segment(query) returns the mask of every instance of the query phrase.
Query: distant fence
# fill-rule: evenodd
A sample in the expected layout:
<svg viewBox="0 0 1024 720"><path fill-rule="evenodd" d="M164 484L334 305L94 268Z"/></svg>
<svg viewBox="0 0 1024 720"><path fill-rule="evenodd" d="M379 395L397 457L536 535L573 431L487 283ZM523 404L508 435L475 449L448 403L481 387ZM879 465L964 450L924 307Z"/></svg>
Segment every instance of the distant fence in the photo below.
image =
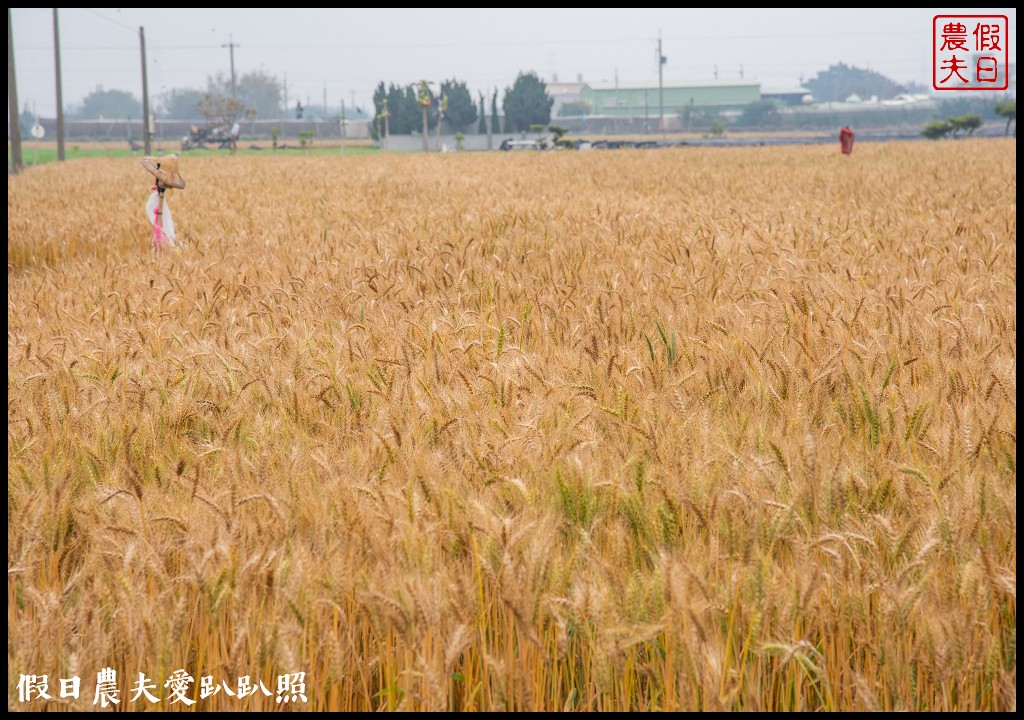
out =
<svg viewBox="0 0 1024 720"><path fill-rule="evenodd" d="M760 124L744 124L735 113L727 124L727 131L766 131L833 130L845 124L852 124L858 129L875 129L923 127L928 121L944 116L936 108L877 108L842 111L802 109L798 111L781 112ZM575 134L597 134L601 135L640 134L656 135L665 132L707 132L716 113L705 113L698 118L684 119L676 115L666 115L661 128L657 117L617 118L597 117L551 118L551 123ZM341 124L336 120L248 120L240 122L241 140L270 140L276 127L280 143L300 141L302 133L312 132L315 139L338 139L343 138ZM65 121L65 137L69 142L86 141L142 142L142 121L137 119L83 120ZM210 127L210 123L198 120L157 120L154 141L173 146L189 133L192 126ZM354 140L372 139L370 121L347 121L343 137ZM465 149L484 149L488 147L487 135L477 133L477 122L465 132L461 143ZM392 149L422 149L422 135L415 133L408 136L392 136ZM56 138L56 119L42 118L38 121L44 128L46 140ZM489 143L495 148L505 137L522 135L522 133L496 133ZM443 132L441 142L453 147L458 143L451 132ZM432 131L429 146L432 151L437 143ZM31 142L27 128L23 133L23 141Z"/></svg>
<svg viewBox="0 0 1024 720"><path fill-rule="evenodd" d="M313 132L316 138L327 139L342 139L342 129L339 121L293 120L246 120L239 123L243 138L272 138L274 127L278 128L278 136L281 141L300 139L300 133ZM143 125L141 119L102 119L65 121L65 138L69 141L102 141L141 142ZM188 135L192 126L208 127L211 123L204 120L156 120L154 139L164 143L172 143ZM345 137L349 139L366 139L370 138L369 121L348 121L345 126ZM44 129L46 139L56 139L56 118L40 118L39 123ZM26 131L22 139L31 139Z"/></svg>
<svg viewBox="0 0 1024 720"><path fill-rule="evenodd" d="M771 118L770 124L746 125L735 122L727 122L728 130L786 130L829 129L853 122L858 126L878 128L923 124L941 115L936 109L905 109L885 108L854 112L816 111L783 112ZM700 118L686 119L667 113L661 128L657 117L614 118L608 117L555 117L550 124L564 127L569 133L614 134L657 134L663 132L704 132L717 114L705 113ZM343 133L338 120L257 120L240 121L242 139L270 139L276 126L280 142L301 140L300 133L312 132L317 139L340 139ZM65 136L68 141L99 141L142 142L142 122L138 119L65 121ZM209 127L209 122L198 120L157 120L154 139L165 144L175 143L188 134L192 126ZM372 138L370 122L366 120L347 121L344 138L365 140ZM47 139L56 138L56 119L40 118ZM465 131L467 145L472 143L477 150L477 143L468 139L477 135L477 123ZM449 145L455 141L449 137Z"/></svg>

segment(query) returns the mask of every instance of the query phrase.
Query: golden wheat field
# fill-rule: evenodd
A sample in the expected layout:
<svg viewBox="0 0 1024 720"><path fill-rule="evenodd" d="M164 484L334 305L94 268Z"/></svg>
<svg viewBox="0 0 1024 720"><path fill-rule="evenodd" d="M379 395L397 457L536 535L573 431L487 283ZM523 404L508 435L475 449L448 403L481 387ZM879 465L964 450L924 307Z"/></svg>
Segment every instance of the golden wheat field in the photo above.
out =
<svg viewBox="0 0 1024 720"><path fill-rule="evenodd" d="M861 144L849 158L828 146L339 156L181 158L187 188L167 193L183 252L152 256L144 207L152 179L137 160L82 160L33 168L8 180L8 708L87 711L116 696L119 710L1016 710L1016 188L1015 139ZM75 676L82 682L78 698L61 686Z"/></svg>

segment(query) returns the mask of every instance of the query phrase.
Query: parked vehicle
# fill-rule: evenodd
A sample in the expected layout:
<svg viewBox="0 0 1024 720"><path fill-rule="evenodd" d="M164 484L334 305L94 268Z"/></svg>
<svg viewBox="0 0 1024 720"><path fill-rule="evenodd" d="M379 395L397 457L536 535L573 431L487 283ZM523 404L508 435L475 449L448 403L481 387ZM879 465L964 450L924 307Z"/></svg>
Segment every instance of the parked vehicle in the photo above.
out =
<svg viewBox="0 0 1024 720"><path fill-rule="evenodd" d="M190 133L182 138L181 147L183 151L196 148L207 149L208 145L216 143L219 149L231 149L232 145L239 139L240 131L240 125L236 122L229 128L226 124L212 128L204 128L193 125L190 129Z"/></svg>
<svg viewBox="0 0 1024 720"><path fill-rule="evenodd" d="M543 149L540 143L536 140L521 140L505 139L499 146L499 150L508 151L531 150L541 150Z"/></svg>

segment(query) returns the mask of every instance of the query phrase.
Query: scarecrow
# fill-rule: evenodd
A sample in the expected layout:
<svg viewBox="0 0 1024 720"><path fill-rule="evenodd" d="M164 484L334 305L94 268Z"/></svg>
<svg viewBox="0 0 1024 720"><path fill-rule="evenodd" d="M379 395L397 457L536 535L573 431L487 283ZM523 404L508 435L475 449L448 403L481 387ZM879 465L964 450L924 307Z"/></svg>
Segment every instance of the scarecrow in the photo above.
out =
<svg viewBox="0 0 1024 720"><path fill-rule="evenodd" d="M846 155L852 154L854 141L854 131L847 125L841 129L839 136L841 147L841 152Z"/></svg>
<svg viewBox="0 0 1024 720"><path fill-rule="evenodd" d="M185 183L178 170L178 160L176 155L172 154L158 157L146 156L141 159L141 163L156 179L156 184L151 187L151 193L146 205L147 220L153 225L152 250L157 255L167 247L178 248L170 209L164 197L165 191L170 188L185 189Z"/></svg>

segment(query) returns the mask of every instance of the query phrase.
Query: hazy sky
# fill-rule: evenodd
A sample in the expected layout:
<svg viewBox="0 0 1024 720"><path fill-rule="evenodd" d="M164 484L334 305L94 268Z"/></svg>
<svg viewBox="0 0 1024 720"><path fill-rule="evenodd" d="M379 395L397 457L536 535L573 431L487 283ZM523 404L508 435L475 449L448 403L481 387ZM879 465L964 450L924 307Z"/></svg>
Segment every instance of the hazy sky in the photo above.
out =
<svg viewBox="0 0 1024 720"><path fill-rule="evenodd" d="M141 99L142 82L139 28L144 27L151 101L171 88L205 89L208 77L219 72L230 78L229 43L233 41L236 76L258 69L287 83L289 104L323 104L325 90L329 107L353 103L367 110L378 82L402 84L453 79L466 82L473 97L510 87L520 71L534 71L545 81L602 81L657 82L656 46L660 32L665 57L664 80L713 80L717 65L718 79L754 78L766 86L793 86L838 62L873 69L901 82L931 83L932 19L935 14L1000 14L1009 16L1009 61L1016 63L1016 8L965 9L671 9L643 8L579 9L179 9L162 7L139 9L58 9L64 105L75 105L96 88L127 91ZM44 117L54 117L56 106L53 9L11 9L19 103Z"/></svg>

